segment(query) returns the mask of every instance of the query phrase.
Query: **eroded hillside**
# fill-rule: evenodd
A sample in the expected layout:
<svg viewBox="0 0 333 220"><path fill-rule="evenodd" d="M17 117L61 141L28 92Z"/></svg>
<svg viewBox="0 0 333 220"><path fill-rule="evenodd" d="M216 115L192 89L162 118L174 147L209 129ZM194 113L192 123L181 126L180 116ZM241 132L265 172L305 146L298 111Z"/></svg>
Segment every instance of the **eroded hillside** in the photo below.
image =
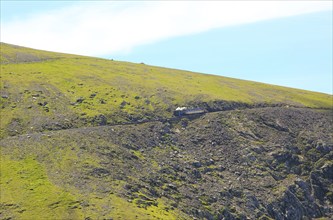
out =
<svg viewBox="0 0 333 220"><path fill-rule="evenodd" d="M30 216L43 219L43 215L63 217L70 216L75 219L173 219L247 219L299 219L327 217L333 215L332 192L333 148L332 125L332 112L306 109L282 108L278 107L246 110L235 110L208 114L195 119L183 118L178 121L145 123L137 125L101 126L100 127L40 133L7 138L2 141L2 176L1 180L3 217L23 218ZM38 207L33 206L35 200L39 200Z"/></svg>

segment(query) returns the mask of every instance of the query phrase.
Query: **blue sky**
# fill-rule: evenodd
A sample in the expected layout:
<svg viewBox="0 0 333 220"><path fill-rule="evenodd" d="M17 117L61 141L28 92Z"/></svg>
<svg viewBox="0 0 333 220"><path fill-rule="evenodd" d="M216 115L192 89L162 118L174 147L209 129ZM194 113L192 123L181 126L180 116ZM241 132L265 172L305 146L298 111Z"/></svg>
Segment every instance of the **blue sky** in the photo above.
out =
<svg viewBox="0 0 333 220"><path fill-rule="evenodd" d="M111 56L110 58L135 62L142 62L155 65L189 70L263 82L329 93L332 93L332 12L320 12L315 13L265 21L249 24L216 29L194 35L178 37L152 44L139 46L128 54Z"/></svg>
<svg viewBox="0 0 333 220"><path fill-rule="evenodd" d="M197 2L186 1L182 2L130 2L108 1L5 1L1 0L1 41L34 48L62 52L81 54L134 62L142 62L152 65L182 69L250 80L332 94L332 1L265 1L243 1L231 2L227 1Z"/></svg>

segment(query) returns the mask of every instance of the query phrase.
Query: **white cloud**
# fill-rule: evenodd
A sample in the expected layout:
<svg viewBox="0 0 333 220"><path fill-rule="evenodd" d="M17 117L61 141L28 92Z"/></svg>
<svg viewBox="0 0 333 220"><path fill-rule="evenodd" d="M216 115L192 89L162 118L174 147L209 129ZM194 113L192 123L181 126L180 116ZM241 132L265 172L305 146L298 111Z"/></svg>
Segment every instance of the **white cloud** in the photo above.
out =
<svg viewBox="0 0 333 220"><path fill-rule="evenodd" d="M178 1L152 1L140 2L98 1L96 2L82 2L67 8L39 13L24 20L1 23L1 41L14 44L53 51L100 56L119 52L124 53L129 51L135 46L153 42L171 37L200 32L214 28L240 24L254 22L262 20L295 15L326 10L332 10L332 1L326 1Z"/></svg>

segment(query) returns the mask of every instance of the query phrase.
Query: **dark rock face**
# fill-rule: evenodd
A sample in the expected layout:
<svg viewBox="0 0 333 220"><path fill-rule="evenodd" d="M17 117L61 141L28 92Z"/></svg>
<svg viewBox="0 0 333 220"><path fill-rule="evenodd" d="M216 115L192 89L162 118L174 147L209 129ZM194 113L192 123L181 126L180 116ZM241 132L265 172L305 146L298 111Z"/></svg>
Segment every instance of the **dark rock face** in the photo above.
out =
<svg viewBox="0 0 333 220"><path fill-rule="evenodd" d="M92 121L92 123L98 125L103 126L107 124L107 120L106 116L102 115L97 115L99 116L94 117Z"/></svg>
<svg viewBox="0 0 333 220"><path fill-rule="evenodd" d="M302 201L295 195L296 191L293 192L290 188L283 194L283 197L279 198L276 202L272 203L267 206L267 210L270 216L271 216L275 219L303 219L304 217L313 218L318 218L323 216L322 212L322 208L315 202L313 197L308 197ZM305 189L298 191L304 194L309 194L309 188L305 188ZM289 187L293 189L293 186Z"/></svg>
<svg viewBox="0 0 333 220"><path fill-rule="evenodd" d="M150 127L150 134L133 131L136 140L141 140L132 145L145 146L145 153L148 157L158 159L162 172L149 174L150 179L158 180L159 184L155 181L145 183L161 195L167 195L178 204L178 208L199 219L270 219L306 219L327 217L333 214L331 198L332 192L332 147L332 134L331 113L302 109L282 108L278 107L272 108L214 113L187 122L187 127L182 126L182 121L177 124L168 125L169 129L165 129L165 124L159 123ZM178 146L176 152L170 151L168 157L149 153L159 145L164 148L160 141L167 133L170 145ZM180 132L174 132L177 126L181 126ZM171 183L173 187L162 187ZM322 142L319 146L318 139Z"/></svg>
<svg viewBox="0 0 333 220"><path fill-rule="evenodd" d="M82 103L85 99L82 97L79 98L75 101L78 103Z"/></svg>

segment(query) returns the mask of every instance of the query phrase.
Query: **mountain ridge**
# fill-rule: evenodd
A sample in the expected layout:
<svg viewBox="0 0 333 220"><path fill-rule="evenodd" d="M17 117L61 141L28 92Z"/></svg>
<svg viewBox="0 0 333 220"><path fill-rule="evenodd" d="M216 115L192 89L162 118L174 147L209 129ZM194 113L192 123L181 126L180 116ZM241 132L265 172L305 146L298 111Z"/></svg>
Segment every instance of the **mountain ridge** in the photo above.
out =
<svg viewBox="0 0 333 220"><path fill-rule="evenodd" d="M65 58L67 56L71 56L74 58L79 58L77 57L86 58L91 58L104 60L109 61L113 61L127 63L132 63L130 62L124 61L104 58L100 58L91 56L72 54L57 52L42 50L11 44L0 42L0 43L5 49L1 52L1 56L0 63L3 64L8 64L12 62L20 63L20 59L19 59L15 61L13 57L10 58L11 62L6 60L6 52L7 54L6 47L8 50L8 47L17 48L17 51L24 50L26 50L28 54L29 53L37 53L37 51L43 52L42 53L42 55L49 54L53 54L53 57L61 58ZM163 66L149 65L150 66L155 67L164 68L172 70L176 70L181 71L194 73L207 75L216 76L220 76L226 78L234 79L238 79L238 78L229 77L225 76L218 75L211 73L203 73L186 70L164 67ZM330 94L316 91L312 91L303 89L295 88L290 87L280 86L286 88L300 90L312 92L325 94L328 95L332 95ZM25 62L41 62L44 60L33 60L25 59L27 60L22 59L23 64ZM251 80L247 80L239 79L245 81L254 83L258 83L258 82ZM259 81L260 84L264 84L274 86L279 86L279 85L272 84L266 83L260 83ZM141 62L140 64L146 65L147 64ZM14 52L15 51L10 51L9 54ZM10 55L13 56L13 54Z"/></svg>

